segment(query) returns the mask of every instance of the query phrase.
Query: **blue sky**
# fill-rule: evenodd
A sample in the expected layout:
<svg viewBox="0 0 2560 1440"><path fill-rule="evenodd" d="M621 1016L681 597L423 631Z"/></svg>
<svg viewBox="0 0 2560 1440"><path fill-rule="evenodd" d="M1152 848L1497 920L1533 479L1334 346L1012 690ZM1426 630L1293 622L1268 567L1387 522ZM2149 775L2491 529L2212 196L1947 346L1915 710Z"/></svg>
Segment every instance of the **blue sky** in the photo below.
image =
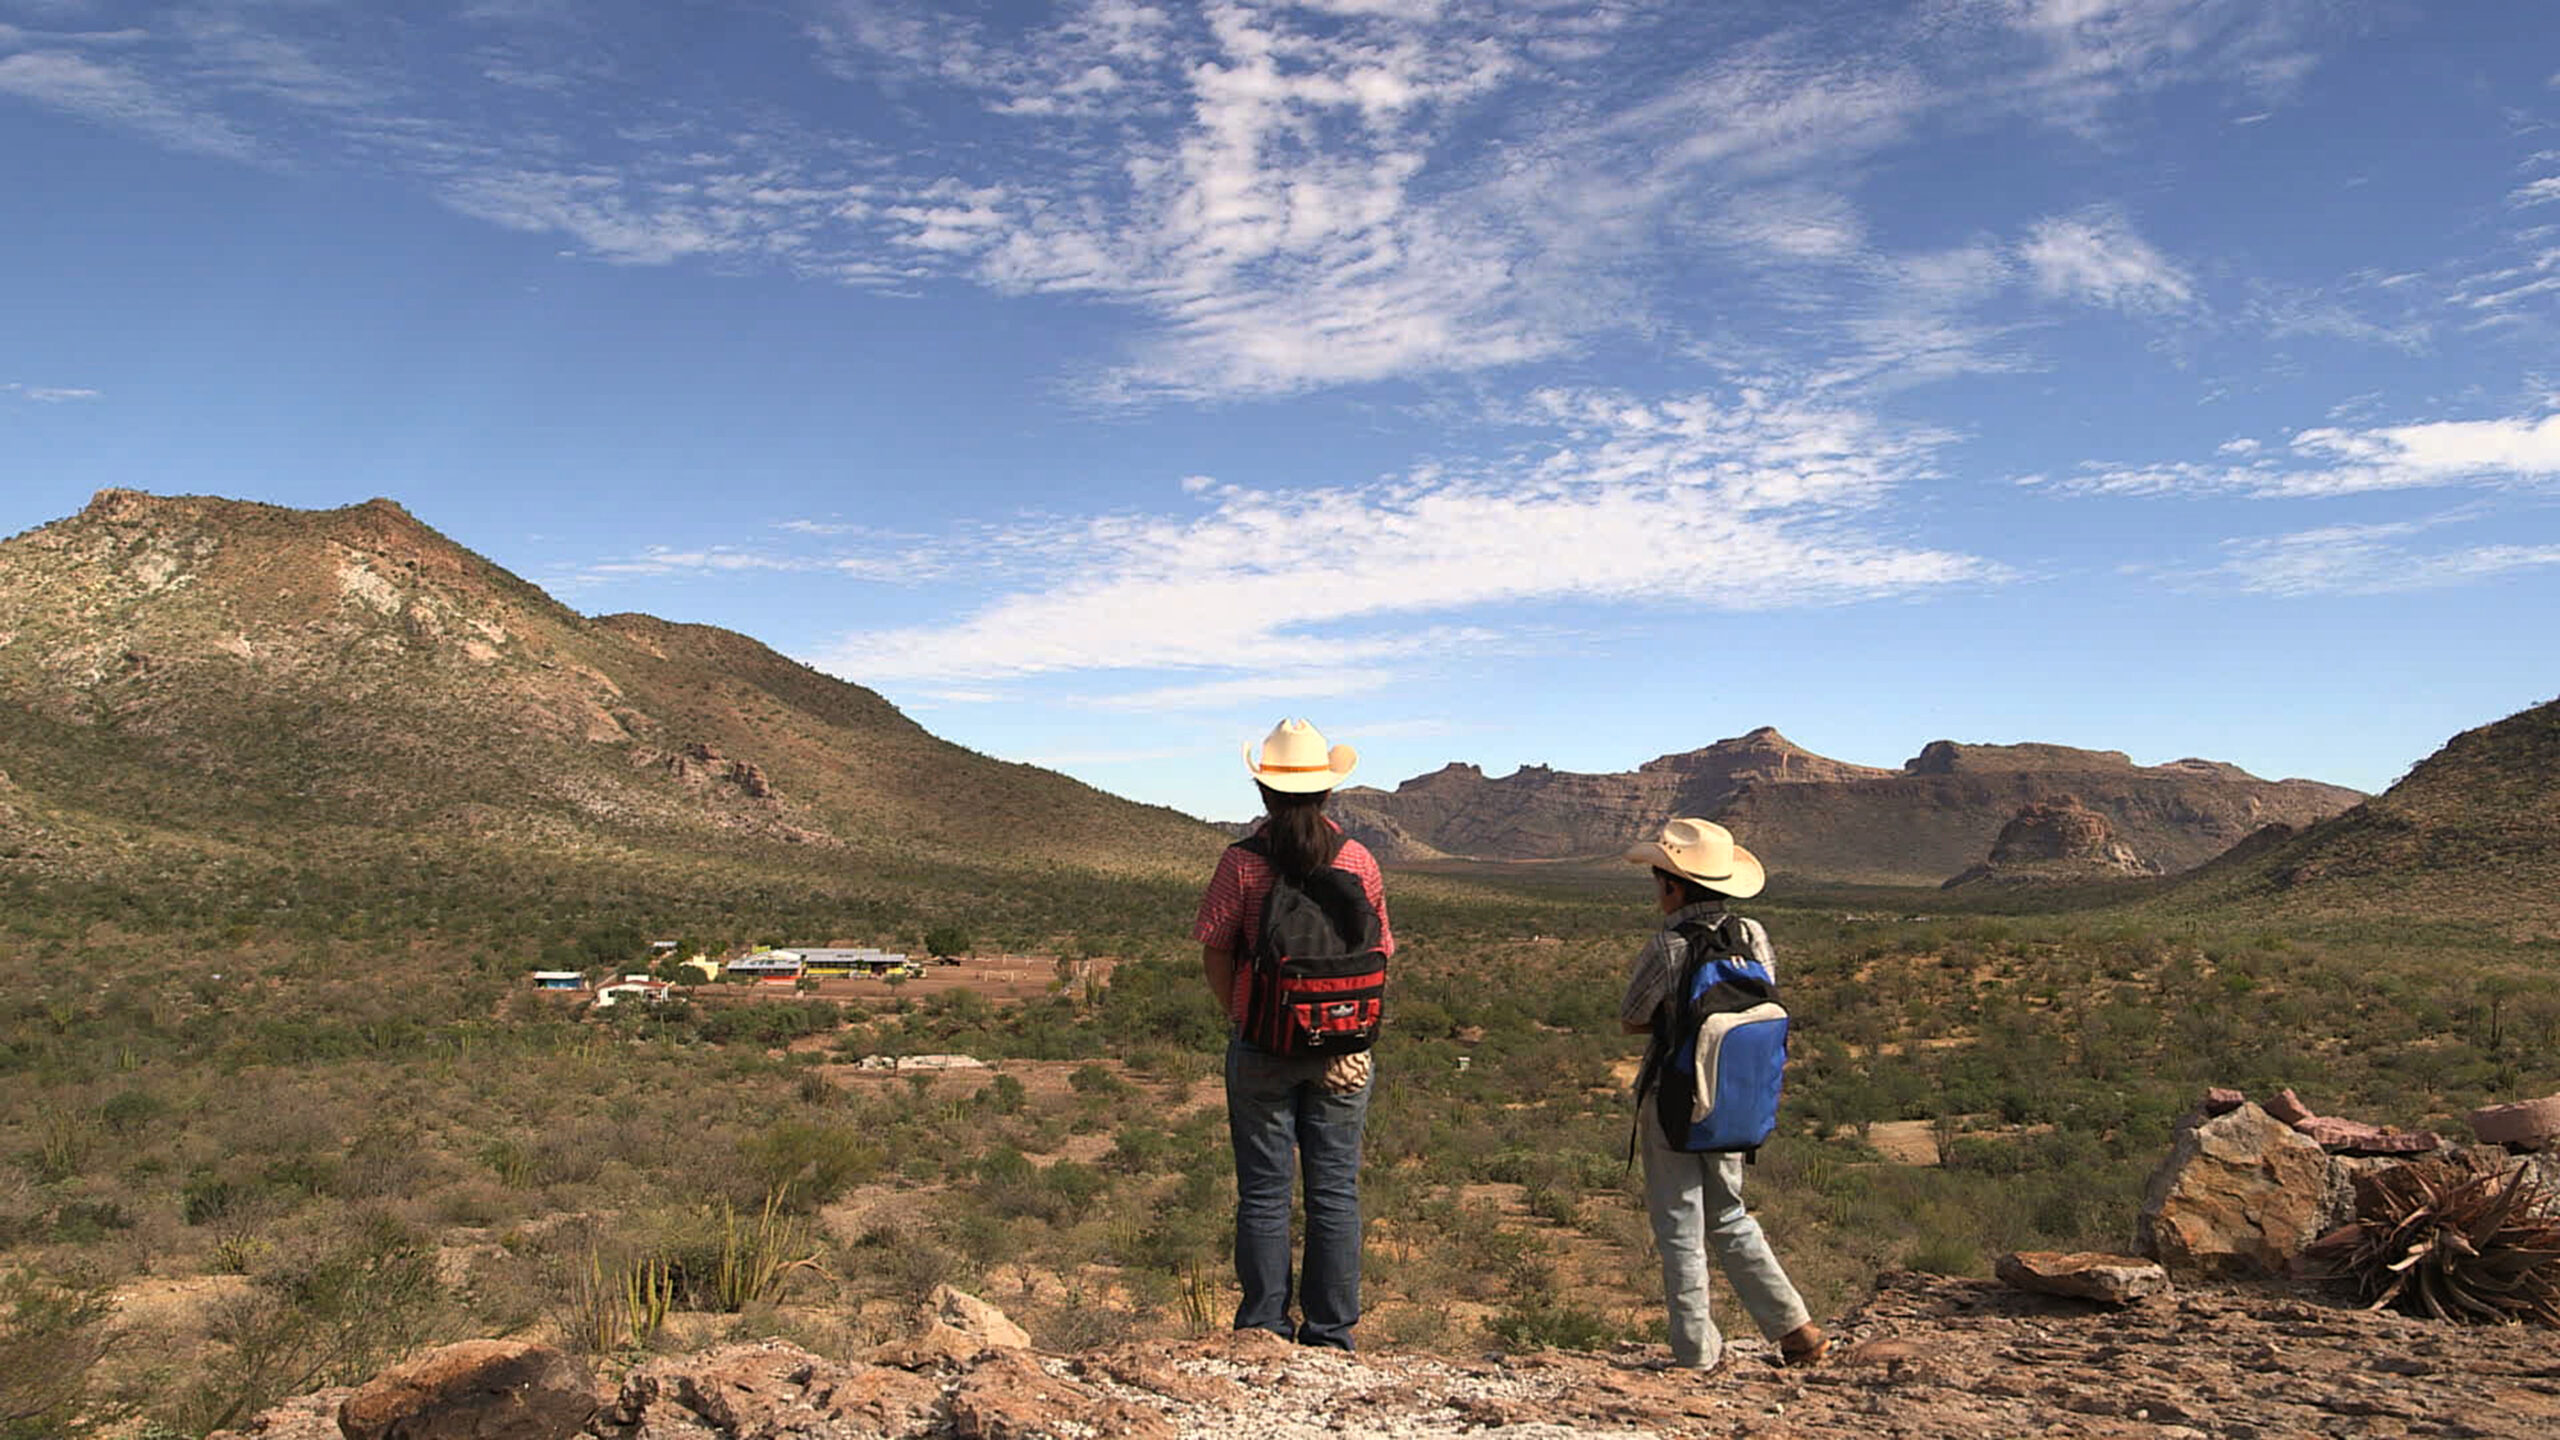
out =
<svg viewBox="0 0 2560 1440"><path fill-rule="evenodd" d="M1930 739L2057 741L2379 788L2449 735L2560 691L2560 14L2547 5L2349 5L2262 0L1927 0L1913 4L1449 0L672 3L0 0L0 534L59 518L109 484L322 507L383 495L588 612L631 610L731 626L885 694L949 738L1211 816L1251 809L1236 747L1300 712L1364 751L1361 779L1386 785L1451 760L1612 770L1767 724L1840 759L1897 765Z"/></svg>

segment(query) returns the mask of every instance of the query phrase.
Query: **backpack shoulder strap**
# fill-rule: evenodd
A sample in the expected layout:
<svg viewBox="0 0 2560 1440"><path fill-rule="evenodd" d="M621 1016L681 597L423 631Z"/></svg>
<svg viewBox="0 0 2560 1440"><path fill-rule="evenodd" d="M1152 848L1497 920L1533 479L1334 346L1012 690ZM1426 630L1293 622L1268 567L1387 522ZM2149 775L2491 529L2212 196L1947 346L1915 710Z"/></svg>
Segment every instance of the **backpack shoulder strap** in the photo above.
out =
<svg viewBox="0 0 2560 1440"><path fill-rule="evenodd" d="M1266 834L1260 830L1256 831L1232 842L1229 848L1240 850L1267 861L1271 859L1270 844Z"/></svg>

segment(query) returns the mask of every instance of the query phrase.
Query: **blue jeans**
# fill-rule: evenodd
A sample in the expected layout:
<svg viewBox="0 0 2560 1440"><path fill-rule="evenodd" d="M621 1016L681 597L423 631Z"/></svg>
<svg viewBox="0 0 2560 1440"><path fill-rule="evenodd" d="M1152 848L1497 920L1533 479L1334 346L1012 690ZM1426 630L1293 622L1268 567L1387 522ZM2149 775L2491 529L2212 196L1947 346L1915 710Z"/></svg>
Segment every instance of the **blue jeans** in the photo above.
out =
<svg viewBox="0 0 2560 1440"><path fill-rule="evenodd" d="M1242 1295L1233 1323L1235 1329L1261 1328L1298 1343L1353 1349L1352 1330L1358 1321L1362 1234L1358 1179L1365 1114L1374 1077L1354 1094L1334 1095L1320 1081L1327 1062L1322 1058L1276 1056L1231 1038L1226 1058L1226 1089L1238 1187L1234 1262ZM1293 1293L1290 1226L1293 1171L1303 1176L1307 1232L1303 1273L1296 1293L1304 1319L1293 1326L1288 1314Z"/></svg>

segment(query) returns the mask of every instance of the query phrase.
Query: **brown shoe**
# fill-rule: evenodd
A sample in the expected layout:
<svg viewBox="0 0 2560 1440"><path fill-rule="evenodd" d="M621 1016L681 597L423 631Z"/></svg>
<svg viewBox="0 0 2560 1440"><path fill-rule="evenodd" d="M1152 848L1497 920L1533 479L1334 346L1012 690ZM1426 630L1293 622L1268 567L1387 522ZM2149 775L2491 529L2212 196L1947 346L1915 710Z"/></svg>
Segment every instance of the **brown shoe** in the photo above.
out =
<svg viewBox="0 0 2560 1440"><path fill-rule="evenodd" d="M1827 1353L1829 1346L1828 1336L1816 1325L1807 1323L1781 1337L1778 1343L1782 1363L1790 1367L1812 1366L1821 1362Z"/></svg>

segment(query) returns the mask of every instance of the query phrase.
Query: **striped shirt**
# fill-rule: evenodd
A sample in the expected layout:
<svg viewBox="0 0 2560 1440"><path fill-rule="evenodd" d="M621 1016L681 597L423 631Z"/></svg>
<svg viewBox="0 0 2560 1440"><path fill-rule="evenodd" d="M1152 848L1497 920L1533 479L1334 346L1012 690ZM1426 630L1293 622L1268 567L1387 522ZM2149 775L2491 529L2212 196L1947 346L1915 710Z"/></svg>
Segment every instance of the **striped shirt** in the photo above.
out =
<svg viewBox="0 0 2560 1440"><path fill-rule="evenodd" d="M1258 933L1262 909L1276 874L1267 859L1232 846L1224 852L1200 903L1191 934L1200 944L1240 955L1249 949ZM1379 922L1379 951L1391 958L1395 949L1379 866L1369 851L1356 840L1345 838L1332 866L1356 876ZM1241 1022L1248 967L1238 964L1229 999L1230 1019Z"/></svg>
<svg viewBox="0 0 2560 1440"><path fill-rule="evenodd" d="M1675 932L1677 926L1694 920L1713 926L1727 910L1721 901L1705 901L1683 906L1666 917L1661 928L1651 935L1634 963L1621 1004L1621 1019L1631 1025L1648 1025L1668 995L1686 959L1686 940ZM1765 967L1773 983L1778 978L1774 952L1764 927L1758 921L1742 917L1744 953Z"/></svg>

